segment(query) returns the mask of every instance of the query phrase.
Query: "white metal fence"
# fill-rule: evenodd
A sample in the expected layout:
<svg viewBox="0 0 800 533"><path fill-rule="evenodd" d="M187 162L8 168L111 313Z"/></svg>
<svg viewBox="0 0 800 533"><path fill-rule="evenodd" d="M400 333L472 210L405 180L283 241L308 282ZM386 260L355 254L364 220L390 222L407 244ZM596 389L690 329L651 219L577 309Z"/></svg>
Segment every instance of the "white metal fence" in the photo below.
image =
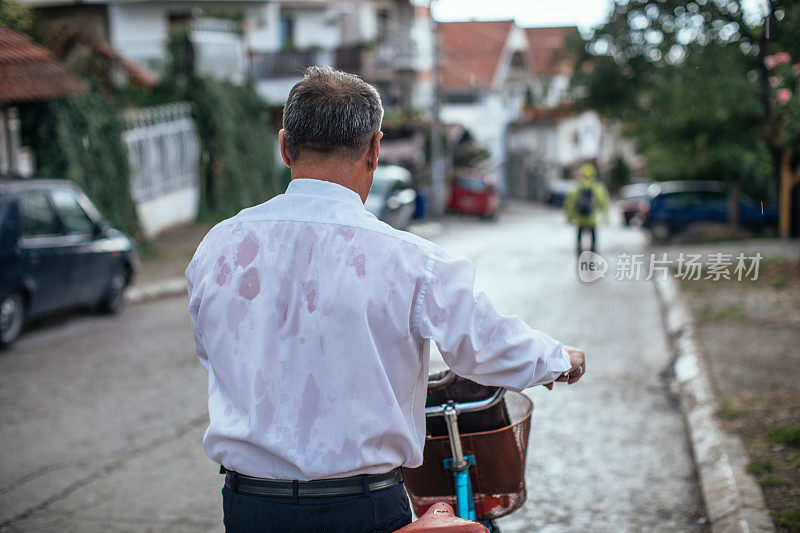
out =
<svg viewBox="0 0 800 533"><path fill-rule="evenodd" d="M199 187L199 164L200 144L191 115L191 106L187 103L176 103L139 109L126 113L127 129L122 136L127 146L130 166L132 193L134 200L139 203L179 190L191 187Z"/></svg>

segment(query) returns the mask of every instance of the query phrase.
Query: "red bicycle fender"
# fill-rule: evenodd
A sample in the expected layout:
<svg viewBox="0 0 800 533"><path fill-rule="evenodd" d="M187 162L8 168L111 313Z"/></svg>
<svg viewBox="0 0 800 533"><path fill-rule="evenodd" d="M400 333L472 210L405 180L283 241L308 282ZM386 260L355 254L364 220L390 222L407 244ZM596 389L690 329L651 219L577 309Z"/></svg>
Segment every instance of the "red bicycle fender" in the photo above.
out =
<svg viewBox="0 0 800 533"><path fill-rule="evenodd" d="M400 529L395 533L489 533L487 528L480 523L460 518L456 516L452 507L446 503L440 502L431 506L425 514L411 524Z"/></svg>

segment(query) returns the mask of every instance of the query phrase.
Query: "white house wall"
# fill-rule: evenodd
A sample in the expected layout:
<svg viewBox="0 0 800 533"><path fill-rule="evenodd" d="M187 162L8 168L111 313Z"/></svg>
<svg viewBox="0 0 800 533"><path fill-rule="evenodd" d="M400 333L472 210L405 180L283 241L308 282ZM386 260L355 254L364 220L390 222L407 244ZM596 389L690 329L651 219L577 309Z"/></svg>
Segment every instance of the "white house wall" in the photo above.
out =
<svg viewBox="0 0 800 533"><path fill-rule="evenodd" d="M160 67L158 63L163 62L165 54L165 46L169 37L168 13L169 7L165 4L125 4L109 3L108 9L109 39L112 46L124 55L152 67Z"/></svg>
<svg viewBox="0 0 800 533"><path fill-rule="evenodd" d="M294 43L296 47L301 49L317 47L323 49L333 49L339 46L341 39L339 20L339 14L335 8L323 8L321 9L296 9L284 11L284 16L291 16L294 21Z"/></svg>
<svg viewBox="0 0 800 533"><path fill-rule="evenodd" d="M280 6L276 3L269 3L265 4L257 4L248 7L245 11L245 42L248 49L254 51L261 52L279 49L281 44L279 24L280 20Z"/></svg>
<svg viewBox="0 0 800 533"><path fill-rule="evenodd" d="M557 159L558 163L564 166L572 165L590 159L601 157L601 145L602 129L599 115L593 111L588 111L565 119L560 122L558 128L558 152Z"/></svg>
<svg viewBox="0 0 800 533"><path fill-rule="evenodd" d="M483 96L480 102L473 104L447 104L443 105L440 112L442 121L461 124L479 143L489 150L490 154L489 166L498 180L498 187L502 192L504 188L504 178L502 166L506 159L506 147L505 134L507 125L519 112L520 100L504 98L500 94L493 93Z"/></svg>

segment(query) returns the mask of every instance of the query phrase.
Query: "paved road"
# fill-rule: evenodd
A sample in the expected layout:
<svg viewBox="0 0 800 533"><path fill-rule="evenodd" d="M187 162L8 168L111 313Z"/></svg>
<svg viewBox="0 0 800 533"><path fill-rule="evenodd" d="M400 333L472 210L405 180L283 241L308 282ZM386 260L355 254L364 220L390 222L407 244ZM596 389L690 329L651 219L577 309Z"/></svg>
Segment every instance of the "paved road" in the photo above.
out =
<svg viewBox="0 0 800 533"><path fill-rule="evenodd" d="M183 297L129 307L121 320L78 314L26 333L12 351L0 354L0 440L3 460L0 464L0 529L11 531L221 531L220 477L199 446L205 425L205 375L194 357ZM478 284L491 295L500 311L518 313L535 326L588 351L588 374L579 384L549 392L542 388L530 392L536 404L527 473L529 500L523 509L502 522L504 531L695 531L697 491L681 419L659 375L669 361L651 283L604 280L586 286L575 277L571 231L556 213L540 208L515 206L496 224L465 219L449 221L438 241L450 250L471 257L479 268ZM599 237L605 256L637 249L643 245L635 231L607 227Z"/></svg>

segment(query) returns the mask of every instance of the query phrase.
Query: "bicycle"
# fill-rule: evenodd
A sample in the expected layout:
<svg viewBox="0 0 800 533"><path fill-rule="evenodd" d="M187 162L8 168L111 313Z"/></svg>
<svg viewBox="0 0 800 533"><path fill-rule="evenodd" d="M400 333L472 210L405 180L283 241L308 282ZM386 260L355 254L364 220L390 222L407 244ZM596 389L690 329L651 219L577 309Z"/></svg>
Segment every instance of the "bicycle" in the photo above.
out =
<svg viewBox="0 0 800 533"><path fill-rule="evenodd" d="M439 505L443 502L454 507L457 517L479 522L491 533L500 532L494 520L515 511L521 507L526 497L524 469L533 403L526 395L495 387L486 387L457 376L448 371L429 380L425 413L428 423L423 465L415 469L404 469L407 490L416 514L421 516L439 513L446 517L448 511ZM407 531L422 531L426 529L411 525ZM435 422L439 416L445 424ZM474 531L486 531L482 527Z"/></svg>

